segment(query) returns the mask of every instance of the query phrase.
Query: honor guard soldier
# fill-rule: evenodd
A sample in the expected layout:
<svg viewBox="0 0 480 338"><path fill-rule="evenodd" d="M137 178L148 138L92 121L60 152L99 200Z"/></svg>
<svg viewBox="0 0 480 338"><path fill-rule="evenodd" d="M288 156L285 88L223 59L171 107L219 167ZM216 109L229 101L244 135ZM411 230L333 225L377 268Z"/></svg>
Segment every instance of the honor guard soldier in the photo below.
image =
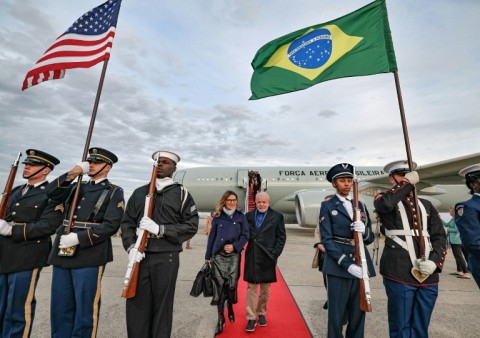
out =
<svg viewBox="0 0 480 338"><path fill-rule="evenodd" d="M121 188L112 184L106 177L118 159L113 153L105 149L95 147L89 149L89 156L86 162L81 162L68 172L59 177L47 186L47 193L53 199L65 202L65 219L57 231L57 235L48 261L53 267L51 294L51 337L95 337L98 326L101 286L101 280L106 264L113 260L111 237L118 231L123 214L124 204L124 194ZM91 181L81 182L77 205L72 204L77 183L71 184L76 177L87 173ZM68 218L73 207L74 209L73 224L70 225L70 232L67 231L69 224Z"/></svg>
<svg viewBox="0 0 480 338"><path fill-rule="evenodd" d="M336 194L332 198L321 203L319 224L322 241L326 250L322 270L327 275L328 313L328 329L327 336L333 338L343 337L342 330L345 313L349 319L346 331L346 337L364 337L365 312L360 311L360 280L363 276L362 268L355 264L355 251L354 232L362 232L364 245L368 245L374 241L374 235L371 229L371 222L368 211L363 203L359 202L361 219L353 222L354 214L353 203L350 192L353 185L354 167L346 162L333 166L328 172L326 178L336 190ZM369 277L375 276L375 271L369 253L365 250Z"/></svg>
<svg viewBox="0 0 480 338"><path fill-rule="evenodd" d="M396 161L385 165L384 172L389 174L389 179L393 187L387 191L376 196L374 203L375 208L381 220L381 231L385 236L385 244L380 263L380 273L382 274L388 300L388 316L390 337L428 337L428 327L438 294L439 272L443 269L446 252L446 234L439 215L437 211L429 201L420 198L416 206L413 194L415 185L420 180L417 171L410 171L407 161ZM418 232L417 207L420 211L422 234ZM421 257L419 242L423 245L425 258ZM417 166L413 163L413 170Z"/></svg>
<svg viewBox="0 0 480 338"><path fill-rule="evenodd" d="M57 202L49 199L46 194L47 176L60 161L55 157L45 152L34 149L28 149L26 159L22 162L25 166L23 172L23 178L27 180L27 184L21 185L12 189L7 208L5 220L0 219L0 337L29 337L36 309L35 290L42 268L47 266L47 259L50 252L51 244L50 238L63 218L63 206L61 202Z"/></svg>
<svg viewBox="0 0 480 338"><path fill-rule="evenodd" d="M126 304L127 329L128 337L143 338L170 338L172 327L174 296L179 265L179 254L182 250L182 243L191 238L197 233L199 219L197 209L193 199L189 192L180 184L173 181L172 176L180 159L178 155L172 152L163 150L153 153L152 158L158 161L153 210L151 218L144 216L145 201L149 188L149 184L137 188L129 199L121 225L123 244L129 255L130 260L134 257L139 264L138 281L135 297L127 299ZM140 253L134 248L137 238L137 228L148 232L148 237L145 253Z"/></svg>
<svg viewBox="0 0 480 338"><path fill-rule="evenodd" d="M455 207L455 221L461 236L462 243L468 254L468 267L480 289L480 164L476 164L462 169L459 173L460 175L465 177L465 183L470 190L469 193L473 196L469 200L459 203Z"/></svg>

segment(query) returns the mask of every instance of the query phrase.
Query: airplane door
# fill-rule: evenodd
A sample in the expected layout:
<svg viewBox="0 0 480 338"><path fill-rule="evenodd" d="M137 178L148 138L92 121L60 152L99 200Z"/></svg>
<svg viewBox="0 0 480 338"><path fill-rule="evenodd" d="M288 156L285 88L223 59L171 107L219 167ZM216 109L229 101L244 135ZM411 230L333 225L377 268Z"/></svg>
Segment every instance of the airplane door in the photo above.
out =
<svg viewBox="0 0 480 338"><path fill-rule="evenodd" d="M240 169L238 170L237 171L237 186L247 189L248 187L248 170L246 169Z"/></svg>

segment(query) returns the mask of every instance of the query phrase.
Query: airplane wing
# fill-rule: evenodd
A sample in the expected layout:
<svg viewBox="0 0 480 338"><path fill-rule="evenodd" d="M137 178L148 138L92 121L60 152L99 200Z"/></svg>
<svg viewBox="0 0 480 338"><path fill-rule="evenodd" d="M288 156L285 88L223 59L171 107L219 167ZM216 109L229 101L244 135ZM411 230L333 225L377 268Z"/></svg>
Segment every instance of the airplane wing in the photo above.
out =
<svg viewBox="0 0 480 338"><path fill-rule="evenodd" d="M420 183L426 187L441 184L446 185L463 184L465 179L457 174L464 167L475 164L480 163L480 153L473 153L475 154L468 155L434 163L420 166L416 170L420 177ZM368 179L368 182L372 184L377 184L381 185L389 183L387 174L379 177Z"/></svg>

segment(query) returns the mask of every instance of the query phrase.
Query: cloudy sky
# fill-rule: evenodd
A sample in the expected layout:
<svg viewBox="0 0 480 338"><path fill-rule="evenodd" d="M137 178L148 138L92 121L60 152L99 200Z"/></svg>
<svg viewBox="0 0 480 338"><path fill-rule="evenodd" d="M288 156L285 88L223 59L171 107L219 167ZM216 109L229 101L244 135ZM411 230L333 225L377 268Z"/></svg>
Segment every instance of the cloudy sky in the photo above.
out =
<svg viewBox="0 0 480 338"><path fill-rule="evenodd" d="M110 174L113 182L124 187L128 195L136 187L148 181L151 168L150 154L157 149L170 149L182 157L180 168L208 165L308 165L329 166L345 160L357 165L381 165L406 156L393 74L341 79L322 83L302 91L249 102L252 70L250 64L258 49L271 40L299 29L337 18L368 4L369 0L295 0L219 0L141 1L123 0L91 145L110 149L121 159ZM390 24L396 54L413 158L420 165L478 152L480 90L480 43L478 39L478 19L480 15L480 0L397 1L387 0ZM21 92L21 85L26 74L49 46L80 16L102 2L90 0L1 0L0 5L0 58L2 73L0 80L0 185L2 189L12 161L18 152L30 148L42 149L60 158L62 162L52 174L52 179L81 160L102 64L89 69L68 70L64 79L46 82Z"/></svg>

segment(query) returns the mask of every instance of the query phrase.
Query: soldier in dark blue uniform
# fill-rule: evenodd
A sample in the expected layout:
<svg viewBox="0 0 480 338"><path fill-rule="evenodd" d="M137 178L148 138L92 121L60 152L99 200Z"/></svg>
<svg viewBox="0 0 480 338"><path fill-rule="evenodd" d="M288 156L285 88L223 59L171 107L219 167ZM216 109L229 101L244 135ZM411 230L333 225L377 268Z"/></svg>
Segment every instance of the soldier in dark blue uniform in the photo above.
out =
<svg viewBox="0 0 480 338"><path fill-rule="evenodd" d="M459 203L455 207L455 222L461 235L462 244L468 253L468 267L480 289L480 164L476 164L462 169L459 173L460 175L465 177L466 184L469 189L472 196L469 200Z"/></svg>
<svg viewBox="0 0 480 338"><path fill-rule="evenodd" d="M79 163L70 171L64 174L48 185L47 194L53 199L65 202L65 219L58 229L56 238L48 261L53 267L51 301L51 323L52 337L95 337L97 333L100 303L101 280L106 264L113 260L111 237L118 231L123 214L124 206L124 195L122 189L108 181L107 176L117 158L114 154L107 150L95 147L90 149L87 161ZM90 177L90 181L82 182L77 205L72 206L72 201L77 184L71 184L76 177L87 172ZM74 220L69 234L65 234L68 224L68 219L71 207L75 207ZM58 254L61 249L67 249L75 246L75 253L71 256L64 256Z"/></svg>
<svg viewBox="0 0 480 338"><path fill-rule="evenodd" d="M26 152L27 156L24 162L23 178L28 180L27 184L21 185L12 189L7 208L5 220L0 219L0 337L29 337L36 307L35 290L42 268L47 265L47 260L51 247L51 237L63 216L63 207L62 203L51 200L47 197L45 189L48 184L47 176L60 161L55 157L45 152L29 148Z"/></svg>
<svg viewBox="0 0 480 338"><path fill-rule="evenodd" d="M380 263L380 272L384 278L384 284L388 300L388 316L390 337L416 337L421 338L428 337L428 328L438 293L439 272L443 269L446 252L446 233L437 211L429 201L419 198L419 205L416 206L412 193L419 178L416 171L410 171L407 161L396 161L385 165L384 172L389 174L390 181L394 186L386 192L378 194L375 198L374 205L381 221L381 231L385 236L385 244ZM420 213L423 235L419 237L416 207L420 209ZM423 241L425 252L425 259L420 258L419 241ZM424 276L412 273L412 269L421 272Z"/></svg>
<svg viewBox="0 0 480 338"><path fill-rule="evenodd" d="M327 172L327 179L336 190L336 194L330 199L322 202L320 210L319 223L322 241L326 251L322 271L327 274L328 296L328 331L327 336L334 338L342 337L342 325L345 313L347 312L348 322L346 333L346 337L364 337L365 313L360 310L359 279L363 277L363 272L361 267L355 264L354 231L361 232L365 246L372 243L374 239L369 214L364 204L359 201L359 207L361 211L361 220L353 221L353 201L349 194L353 185L354 169L351 164L343 163L334 166ZM370 278L376 275L369 253L365 250L368 271Z"/></svg>

